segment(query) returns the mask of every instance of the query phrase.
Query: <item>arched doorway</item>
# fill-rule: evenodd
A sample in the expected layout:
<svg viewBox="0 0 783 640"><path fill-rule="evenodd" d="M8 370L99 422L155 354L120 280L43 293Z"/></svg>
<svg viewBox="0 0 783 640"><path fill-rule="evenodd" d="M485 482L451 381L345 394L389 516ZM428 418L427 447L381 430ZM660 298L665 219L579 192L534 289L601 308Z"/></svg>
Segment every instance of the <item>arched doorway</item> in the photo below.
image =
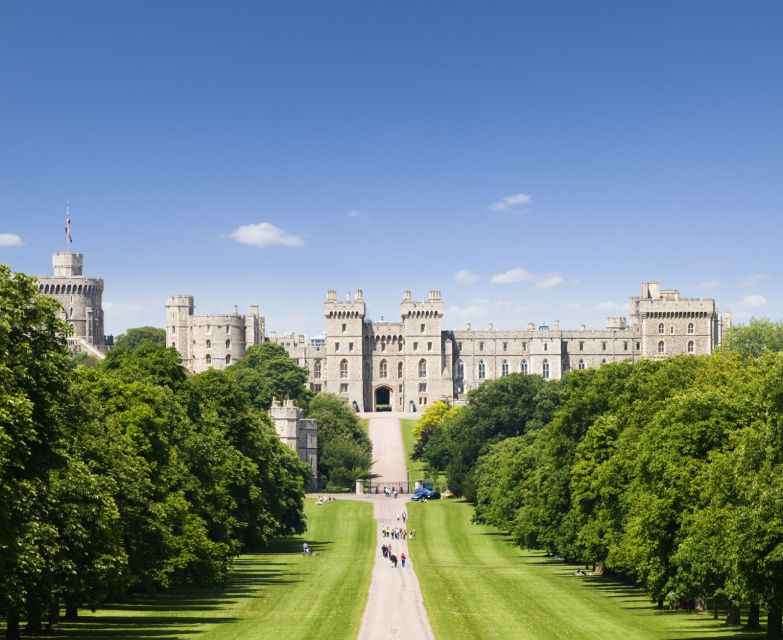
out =
<svg viewBox="0 0 783 640"><path fill-rule="evenodd" d="M383 411L392 411L392 389L387 386L380 386L375 389L374 398L374 408L376 412Z"/></svg>

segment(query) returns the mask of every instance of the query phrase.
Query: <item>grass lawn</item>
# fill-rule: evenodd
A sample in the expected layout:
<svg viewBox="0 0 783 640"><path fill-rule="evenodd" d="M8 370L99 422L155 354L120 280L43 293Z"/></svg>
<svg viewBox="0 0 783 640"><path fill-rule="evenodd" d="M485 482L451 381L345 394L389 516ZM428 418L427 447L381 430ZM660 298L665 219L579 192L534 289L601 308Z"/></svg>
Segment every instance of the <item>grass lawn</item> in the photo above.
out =
<svg viewBox="0 0 783 640"><path fill-rule="evenodd" d="M409 504L408 527L417 529L416 539L409 543L412 563L420 582L426 608L437 639L526 640L713 640L763 637L763 633L750 634L726 628L710 614L657 611L641 591L608 578L573 576L575 567L511 545L506 536L494 529L471 524L472 506L462 502L435 501L425 504Z"/></svg>
<svg viewBox="0 0 783 640"><path fill-rule="evenodd" d="M190 590L163 596L134 598L119 604L108 606L93 613L85 611L78 623L63 624L58 634L46 636L87 639L126 640L146 638L161 640L196 638L205 640L302 639L354 640L358 632L366 602L374 558L375 530L371 503L343 500L318 506L309 498L305 504L309 527L305 536L280 540L268 552L240 556L227 584L222 588L206 590ZM305 540L313 547L315 555L307 558L302 553L302 544Z"/></svg>
<svg viewBox="0 0 783 640"><path fill-rule="evenodd" d="M428 477L425 472L424 466L423 462L411 460L411 456L414 446L414 438L412 432L417 420L413 419L400 419L401 430L406 457L406 462L410 471L410 478L411 482L421 479L431 479L439 489L445 489L445 478L440 474L436 474L435 477Z"/></svg>

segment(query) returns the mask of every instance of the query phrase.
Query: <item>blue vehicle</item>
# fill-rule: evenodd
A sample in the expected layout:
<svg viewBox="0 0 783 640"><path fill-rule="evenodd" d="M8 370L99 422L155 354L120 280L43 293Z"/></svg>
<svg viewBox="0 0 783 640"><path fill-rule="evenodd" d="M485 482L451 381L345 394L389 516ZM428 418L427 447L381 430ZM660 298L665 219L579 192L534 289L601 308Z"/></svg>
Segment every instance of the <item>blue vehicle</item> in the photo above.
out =
<svg viewBox="0 0 783 640"><path fill-rule="evenodd" d="M438 492L423 488L417 488L411 498L411 500L417 502L423 499L432 500L441 498L441 494Z"/></svg>

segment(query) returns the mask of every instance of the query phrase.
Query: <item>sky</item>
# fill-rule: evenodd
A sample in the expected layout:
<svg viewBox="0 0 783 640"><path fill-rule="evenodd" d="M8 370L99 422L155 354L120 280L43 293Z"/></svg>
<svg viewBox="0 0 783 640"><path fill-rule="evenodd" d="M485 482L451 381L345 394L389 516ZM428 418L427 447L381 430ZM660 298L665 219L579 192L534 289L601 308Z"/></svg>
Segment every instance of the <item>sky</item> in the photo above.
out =
<svg viewBox="0 0 783 640"><path fill-rule="evenodd" d="M363 290L372 319L398 320L403 289L422 299L431 288L443 291L446 328L523 328L530 322L601 328L606 316L627 315L627 297L639 294L641 281L657 281L687 297L712 297L740 323L755 317L783 318L781 242L783 235L783 2L772 0L437 2L323 1L279 2L52 2L4 0L0 8L0 262L30 274L50 275L52 251L64 250L65 201L70 201L73 250L85 253L85 274L104 278L105 331L115 335L139 325L163 326L166 295L194 294L197 313L225 313L259 303L269 331L321 334L326 290Z"/></svg>

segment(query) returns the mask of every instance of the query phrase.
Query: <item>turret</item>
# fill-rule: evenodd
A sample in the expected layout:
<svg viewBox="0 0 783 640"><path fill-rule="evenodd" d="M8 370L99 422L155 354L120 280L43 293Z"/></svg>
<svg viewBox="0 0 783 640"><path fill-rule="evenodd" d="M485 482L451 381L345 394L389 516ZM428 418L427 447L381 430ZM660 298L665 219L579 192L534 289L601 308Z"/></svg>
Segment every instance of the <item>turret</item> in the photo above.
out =
<svg viewBox="0 0 783 640"><path fill-rule="evenodd" d="M175 295L166 297L166 345L177 349L183 362L187 364L190 359L190 318L194 312L194 297L189 295Z"/></svg>

